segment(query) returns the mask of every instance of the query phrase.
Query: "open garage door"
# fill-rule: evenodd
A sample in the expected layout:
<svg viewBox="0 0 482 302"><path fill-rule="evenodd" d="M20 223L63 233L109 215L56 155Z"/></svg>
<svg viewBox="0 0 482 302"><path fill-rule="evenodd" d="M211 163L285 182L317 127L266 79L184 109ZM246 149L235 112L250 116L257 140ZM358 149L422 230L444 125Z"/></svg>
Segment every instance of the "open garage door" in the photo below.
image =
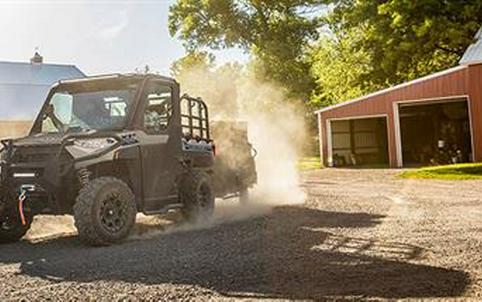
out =
<svg viewBox="0 0 482 302"><path fill-rule="evenodd" d="M388 153L387 124L386 117L376 117L372 118L365 118L341 120L334 120L330 121L331 129L331 156L333 166L341 167L342 166L361 166L388 165L389 160Z"/></svg>
<svg viewBox="0 0 482 302"><path fill-rule="evenodd" d="M399 104L400 127L403 162L404 166L417 165L436 165L469 162L472 158L472 150L469 112L467 99L463 98L461 99L435 100L428 102L412 102Z"/></svg>

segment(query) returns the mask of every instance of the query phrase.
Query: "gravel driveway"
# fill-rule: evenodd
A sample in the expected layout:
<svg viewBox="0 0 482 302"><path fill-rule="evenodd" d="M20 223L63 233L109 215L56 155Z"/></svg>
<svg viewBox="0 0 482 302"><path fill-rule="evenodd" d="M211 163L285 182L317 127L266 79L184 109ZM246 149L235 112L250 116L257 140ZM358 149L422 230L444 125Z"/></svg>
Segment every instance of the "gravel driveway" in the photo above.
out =
<svg viewBox="0 0 482 302"><path fill-rule="evenodd" d="M142 218L129 242L112 247L92 248L83 246L74 235L70 218L59 217L60 224L50 217L38 217L27 240L16 244L0 246L0 300L121 300L225 300L245 298L298 299L355 298L374 299L471 297L482 300L482 181L459 182L397 179L394 170L365 170L327 169L305 173L303 185L308 194L304 205L271 208L258 204L246 209L228 201L218 206L214 226L191 226Z"/></svg>

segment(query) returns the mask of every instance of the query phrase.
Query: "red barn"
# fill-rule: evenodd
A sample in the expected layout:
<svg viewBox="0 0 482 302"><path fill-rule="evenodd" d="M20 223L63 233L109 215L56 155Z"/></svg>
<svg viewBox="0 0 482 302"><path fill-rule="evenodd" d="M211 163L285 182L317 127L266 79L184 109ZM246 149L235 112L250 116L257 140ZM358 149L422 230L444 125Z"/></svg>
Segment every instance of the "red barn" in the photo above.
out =
<svg viewBox="0 0 482 302"><path fill-rule="evenodd" d="M460 162L482 161L482 27L476 37L478 41L469 47L459 66L367 95L353 100L316 111L319 125L321 160L328 166L359 165L388 165L394 167L424 164L440 164Z"/></svg>

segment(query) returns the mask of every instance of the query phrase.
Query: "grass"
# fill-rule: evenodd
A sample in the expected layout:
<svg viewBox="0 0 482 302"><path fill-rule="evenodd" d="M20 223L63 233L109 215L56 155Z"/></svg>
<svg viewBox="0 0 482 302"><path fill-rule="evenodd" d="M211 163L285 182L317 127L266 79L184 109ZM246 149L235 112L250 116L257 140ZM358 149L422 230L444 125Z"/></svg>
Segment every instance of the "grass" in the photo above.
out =
<svg viewBox="0 0 482 302"><path fill-rule="evenodd" d="M465 164L458 164L442 166L430 167L425 167L414 170L411 170L400 173L399 176L403 178L430 179L457 180L482 180L482 163L469 163Z"/></svg>
<svg viewBox="0 0 482 302"><path fill-rule="evenodd" d="M304 157L300 159L298 163L298 169L301 171L312 170L317 169L321 169L322 167L320 160L320 157Z"/></svg>

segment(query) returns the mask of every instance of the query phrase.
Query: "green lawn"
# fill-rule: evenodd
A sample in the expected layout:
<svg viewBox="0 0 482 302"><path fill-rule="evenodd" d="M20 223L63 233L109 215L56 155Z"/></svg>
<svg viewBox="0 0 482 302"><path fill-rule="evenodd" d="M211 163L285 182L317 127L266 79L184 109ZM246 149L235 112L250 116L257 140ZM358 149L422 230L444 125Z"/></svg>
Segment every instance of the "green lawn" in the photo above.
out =
<svg viewBox="0 0 482 302"><path fill-rule="evenodd" d="M309 170L317 169L321 169L322 167L320 161L320 157L304 157L300 159L298 163L298 169L302 171Z"/></svg>
<svg viewBox="0 0 482 302"><path fill-rule="evenodd" d="M482 163L469 163L467 164L458 164L442 166L430 167L424 167L419 169L406 171L399 174L400 177L405 178L430 179L458 180L469 180L482 179Z"/></svg>

